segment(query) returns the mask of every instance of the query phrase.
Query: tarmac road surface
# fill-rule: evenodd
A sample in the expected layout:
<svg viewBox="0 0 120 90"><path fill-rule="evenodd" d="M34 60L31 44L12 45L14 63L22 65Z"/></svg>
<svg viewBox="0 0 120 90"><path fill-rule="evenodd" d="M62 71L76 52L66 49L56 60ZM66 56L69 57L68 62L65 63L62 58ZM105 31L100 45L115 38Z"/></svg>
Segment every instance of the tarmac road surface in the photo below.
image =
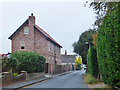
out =
<svg viewBox="0 0 120 90"><path fill-rule="evenodd" d="M83 77L82 74L84 74L84 71L82 70L78 71L74 71L71 73L61 76L59 76L49 80L41 82L42 83L38 83L30 86L24 87L27 88L87 88L89 87L85 84L84 83Z"/></svg>

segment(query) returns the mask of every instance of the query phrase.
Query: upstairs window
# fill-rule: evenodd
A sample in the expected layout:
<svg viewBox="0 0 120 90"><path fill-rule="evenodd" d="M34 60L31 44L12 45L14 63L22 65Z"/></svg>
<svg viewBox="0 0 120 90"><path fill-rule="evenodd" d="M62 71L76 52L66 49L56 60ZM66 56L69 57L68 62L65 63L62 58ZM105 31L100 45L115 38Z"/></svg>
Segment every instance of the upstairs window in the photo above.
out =
<svg viewBox="0 0 120 90"><path fill-rule="evenodd" d="M25 49L25 46L24 48L25 44L23 43L21 43L21 49Z"/></svg>
<svg viewBox="0 0 120 90"><path fill-rule="evenodd" d="M55 46L55 51L54 51L56 55L57 51L57 46Z"/></svg>
<svg viewBox="0 0 120 90"><path fill-rule="evenodd" d="M24 27L24 34L29 34L28 29L28 27Z"/></svg>
<svg viewBox="0 0 120 90"><path fill-rule="evenodd" d="M50 48L51 44L49 41L48 50L50 53Z"/></svg>

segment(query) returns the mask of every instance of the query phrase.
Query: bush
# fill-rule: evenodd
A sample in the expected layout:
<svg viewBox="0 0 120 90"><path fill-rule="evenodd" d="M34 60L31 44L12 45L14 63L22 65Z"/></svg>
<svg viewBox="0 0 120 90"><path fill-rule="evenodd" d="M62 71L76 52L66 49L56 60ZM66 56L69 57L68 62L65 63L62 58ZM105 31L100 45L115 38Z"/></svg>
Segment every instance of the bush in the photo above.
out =
<svg viewBox="0 0 120 90"><path fill-rule="evenodd" d="M120 87L120 12L119 10L120 8L118 5L115 10L110 14L106 15L102 24L99 31L98 30L97 45L97 53L98 63L100 71L101 77L102 75L102 80L107 84L114 86Z"/></svg>
<svg viewBox="0 0 120 90"><path fill-rule="evenodd" d="M14 73L14 77L18 75L18 73Z"/></svg>
<svg viewBox="0 0 120 90"><path fill-rule="evenodd" d="M8 58L6 57L2 57L2 67L7 67L8 62Z"/></svg>
<svg viewBox="0 0 120 90"><path fill-rule="evenodd" d="M95 84L99 81L97 79L90 74L88 73L85 74L85 80L84 78L85 83L90 84Z"/></svg>
<svg viewBox="0 0 120 90"><path fill-rule="evenodd" d="M99 72L98 67L97 56L96 52L96 48L95 47L91 47L88 52L87 57L87 66L88 72L96 78L97 78L98 72Z"/></svg>
<svg viewBox="0 0 120 90"><path fill-rule="evenodd" d="M81 70L81 64L77 64L76 66L76 70Z"/></svg>
<svg viewBox="0 0 120 90"><path fill-rule="evenodd" d="M8 61L8 65L13 69L13 72L19 72L23 70L29 72L29 73L36 72L43 72L44 71L45 63L45 58L44 57L40 55L35 52L19 51L21 52L16 52L12 53L12 55Z"/></svg>

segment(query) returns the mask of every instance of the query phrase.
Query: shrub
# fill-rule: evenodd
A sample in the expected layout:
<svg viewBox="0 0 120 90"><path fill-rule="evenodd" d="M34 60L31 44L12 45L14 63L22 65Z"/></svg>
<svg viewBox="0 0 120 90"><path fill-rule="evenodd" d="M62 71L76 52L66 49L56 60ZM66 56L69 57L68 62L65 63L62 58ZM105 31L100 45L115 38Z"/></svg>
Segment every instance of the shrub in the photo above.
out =
<svg viewBox="0 0 120 90"><path fill-rule="evenodd" d="M14 73L14 77L18 75L18 73Z"/></svg>
<svg viewBox="0 0 120 90"><path fill-rule="evenodd" d="M96 52L96 48L95 47L91 47L88 52L87 57L87 66L88 72L96 78L97 78L98 72L99 72L98 67L97 56Z"/></svg>
<svg viewBox="0 0 120 90"><path fill-rule="evenodd" d="M81 70L81 64L76 64L76 70Z"/></svg>
<svg viewBox="0 0 120 90"><path fill-rule="evenodd" d="M100 30L98 31L97 42L97 53L98 63L100 71L101 77L102 75L102 80L107 84L114 86L116 86L120 87L120 11L119 11L120 9L119 4L114 11L110 14L106 15L102 24L100 27Z"/></svg>
<svg viewBox="0 0 120 90"><path fill-rule="evenodd" d="M2 67L7 67L8 62L8 58L6 57L2 57Z"/></svg>
<svg viewBox="0 0 120 90"><path fill-rule="evenodd" d="M12 53L12 55L8 61L9 61L8 65L14 69L13 72L18 72L23 70L29 72L29 73L34 72L43 72L44 71L45 59L44 57L40 55L35 52L19 51L21 52L16 52Z"/></svg>

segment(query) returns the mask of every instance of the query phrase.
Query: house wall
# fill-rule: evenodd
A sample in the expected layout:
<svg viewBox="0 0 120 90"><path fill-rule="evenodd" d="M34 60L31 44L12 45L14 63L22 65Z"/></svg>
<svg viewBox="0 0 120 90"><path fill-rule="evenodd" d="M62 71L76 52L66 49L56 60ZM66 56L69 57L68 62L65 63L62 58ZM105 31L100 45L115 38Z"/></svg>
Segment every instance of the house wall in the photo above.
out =
<svg viewBox="0 0 120 90"><path fill-rule="evenodd" d="M29 34L27 35L24 34L24 27L28 27L28 23L22 27L12 38L12 52L18 51L22 51L21 48L21 43L24 42L25 43L25 47L24 51L34 51L34 47L32 46L34 46L34 42L33 33L34 35L33 31L29 30Z"/></svg>
<svg viewBox="0 0 120 90"><path fill-rule="evenodd" d="M45 56L46 60L46 63L50 63L54 65L55 63L55 53L56 55L56 60L58 63L56 64L61 64L60 55L60 47L58 47L46 39L45 36L43 36L36 28L35 30L35 44L34 48L35 50L36 51L40 54L44 56ZM56 50L55 52L55 47L57 47ZM49 48L49 44L50 42L50 46Z"/></svg>
<svg viewBox="0 0 120 90"><path fill-rule="evenodd" d="M45 36L38 31L38 30L34 28L35 22L35 17L33 16L29 16L29 18L28 23L27 23L13 36L11 40L12 40L12 52L18 51L22 51L24 50L21 50L21 42L24 42L25 43L25 47L24 51L36 51L38 54L42 55L46 58L46 62L44 63L49 63L49 67L47 68L49 68L51 73L53 73L55 66L55 60L57 61L57 65L61 65L62 63L61 59L60 58L61 48L47 40ZM24 34L24 27L28 27L29 31L29 34L27 35ZM50 46L50 50L49 51L49 46ZM50 45L49 44L50 42Z"/></svg>
<svg viewBox="0 0 120 90"><path fill-rule="evenodd" d="M46 56L47 54L48 42L44 36L36 29L35 30L35 40L34 38L35 41L34 50L38 52L37 53L41 54L41 55L45 56L46 60L48 58ZM46 63L47 63L47 62L46 61Z"/></svg>

